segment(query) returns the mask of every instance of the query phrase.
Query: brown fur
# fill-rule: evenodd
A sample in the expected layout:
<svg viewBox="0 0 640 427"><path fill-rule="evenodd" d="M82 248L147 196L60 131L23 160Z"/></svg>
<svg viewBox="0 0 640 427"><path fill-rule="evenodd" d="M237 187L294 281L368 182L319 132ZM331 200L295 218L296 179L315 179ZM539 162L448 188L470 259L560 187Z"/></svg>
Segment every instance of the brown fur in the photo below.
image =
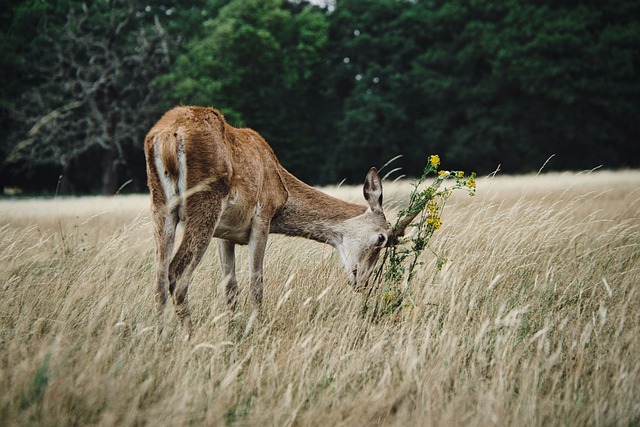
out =
<svg viewBox="0 0 640 427"><path fill-rule="evenodd" d="M158 269L156 280L156 299L158 310L158 332L162 331L162 318L168 291L172 295L178 316L189 337L191 326L187 297L187 290L192 273L200 261L212 237L222 238L219 248L229 306L234 310L238 289L235 275L234 244L249 244L251 294L256 305L260 306L262 298L262 266L269 232L305 237L334 245L339 250L353 283L366 280L380 248L370 243L383 233L386 239L388 232L381 205L382 184L374 168L368 173L365 194L369 207L348 203L329 196L301 182L282 167L271 148L259 134L249 129L240 129L230 126L218 110L200 107L177 107L167 112L150 131L145 140L148 180L151 196ZM178 221L185 222L184 236L176 252L171 258Z"/></svg>

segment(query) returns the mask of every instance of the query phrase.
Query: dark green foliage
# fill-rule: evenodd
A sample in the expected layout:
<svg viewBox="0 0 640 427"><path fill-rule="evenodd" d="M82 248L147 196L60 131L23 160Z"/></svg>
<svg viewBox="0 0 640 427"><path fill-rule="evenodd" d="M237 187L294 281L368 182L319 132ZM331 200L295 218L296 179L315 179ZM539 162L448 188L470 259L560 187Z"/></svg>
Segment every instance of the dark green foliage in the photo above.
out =
<svg viewBox="0 0 640 427"><path fill-rule="evenodd" d="M296 10L282 0L247 0L232 2L222 8L215 18L204 21L205 35L189 43L182 54L178 56L171 71L155 80L157 87L165 96L166 107L176 104L211 105L221 110L230 123L241 126L247 125L257 130L269 141L280 160L302 179L313 181L318 179L320 163L316 160L322 153L322 145L330 136L326 131L325 112L328 100L322 95L323 78L327 70L324 61L327 38L327 19L323 12L308 7Z"/></svg>
<svg viewBox="0 0 640 427"><path fill-rule="evenodd" d="M125 181L137 178L138 189L142 189L144 181L141 141L153 118L161 113L157 108L158 95L149 90L149 81L169 66L169 54L165 31L158 20L149 19L142 6L133 1L117 0L87 4L75 2L43 2L34 0L14 10L13 21L27 21L20 27L30 27L33 37L23 53L20 45L10 45L9 49L19 53L24 60L13 64L20 71L15 84L21 85L19 92L3 99L2 106L9 124L3 146L6 151L4 178L21 187L29 187L28 180L35 171L53 167L57 173L40 183L42 190L54 191L58 175L63 175L62 191L80 192L97 191L113 195Z"/></svg>
<svg viewBox="0 0 640 427"><path fill-rule="evenodd" d="M455 169L473 169L484 175L499 166L506 172L537 171L549 156L556 154L545 169L589 169L600 165L611 168L640 167L640 135L636 121L640 114L640 3L628 0L606 2L468 1L339 0L331 11L300 1L272 0L179 0L142 3L131 0L88 2L27 0L7 2L1 14L0 121L1 186L16 186L31 190L53 190L60 174L64 174L63 191L112 191L131 178L133 191L144 189L143 134L164 110L178 103L215 106L234 124L250 126L265 136L285 166L311 184L361 180L365 171L401 153L403 173L419 177L426 153L438 152L447 157ZM98 121L96 110L106 119Z"/></svg>
<svg viewBox="0 0 640 427"><path fill-rule="evenodd" d="M628 2L612 2L608 6L554 3L553 7L535 2L477 2L459 1L410 3L371 0L340 2L336 10L334 40L345 56L353 56L340 72L360 80L349 83L344 76L337 85L345 101L341 132L340 159L350 159L333 165L342 176L353 158L359 167L392 156L394 149L405 155L405 170L417 176L425 152L440 152L456 163L454 167L489 172L501 164L503 170L510 172L537 170L551 154L557 154L548 167L582 169L602 165L609 167L638 166L638 134L631 111L637 113L640 90L637 68L640 49L640 24L629 17L639 15L640 8ZM372 75L378 76L380 84L370 85Z"/></svg>

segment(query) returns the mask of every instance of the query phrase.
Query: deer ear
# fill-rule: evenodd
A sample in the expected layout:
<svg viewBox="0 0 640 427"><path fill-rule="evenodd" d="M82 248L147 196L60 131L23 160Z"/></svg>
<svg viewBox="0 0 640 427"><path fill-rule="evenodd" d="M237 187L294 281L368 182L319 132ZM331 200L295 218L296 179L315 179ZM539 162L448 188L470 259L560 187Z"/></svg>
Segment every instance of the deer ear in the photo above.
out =
<svg viewBox="0 0 640 427"><path fill-rule="evenodd" d="M383 213L382 206L382 183L377 171L375 167L372 167L368 173L366 177L363 189L364 196L370 207L373 212L378 213Z"/></svg>

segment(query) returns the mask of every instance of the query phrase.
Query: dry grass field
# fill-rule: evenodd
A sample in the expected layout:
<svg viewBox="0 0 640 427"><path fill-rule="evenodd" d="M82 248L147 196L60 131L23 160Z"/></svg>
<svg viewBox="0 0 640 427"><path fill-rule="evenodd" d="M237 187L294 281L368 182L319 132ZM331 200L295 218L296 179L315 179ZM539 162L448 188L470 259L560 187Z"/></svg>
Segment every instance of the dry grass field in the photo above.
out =
<svg viewBox="0 0 640 427"><path fill-rule="evenodd" d="M446 207L442 228L430 242L435 253L452 260L439 272L434 254L426 253L409 290L412 302L396 313L374 319L362 315L363 298L349 288L341 263L330 247L305 240L271 236L265 267L265 316L260 322L254 321L247 290L246 247L237 251L241 297L236 325L228 325L215 244L211 246L189 287L195 331L190 343L183 343L174 312L168 307L165 339L155 345L153 292L154 258L147 196L128 196L0 201L0 426L107 425L297 425L306 426L437 425L597 426L640 425L640 171L600 172L478 179L478 196L453 196ZM411 191L408 182L385 186L385 204L389 221ZM326 189L339 197L360 202L361 187Z"/></svg>

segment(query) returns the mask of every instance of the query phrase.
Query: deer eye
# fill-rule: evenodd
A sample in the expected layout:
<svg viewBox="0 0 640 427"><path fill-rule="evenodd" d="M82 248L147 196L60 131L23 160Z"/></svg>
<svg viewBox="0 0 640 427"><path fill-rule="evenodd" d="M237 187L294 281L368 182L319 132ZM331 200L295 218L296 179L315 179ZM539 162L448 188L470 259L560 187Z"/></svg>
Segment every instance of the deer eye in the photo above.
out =
<svg viewBox="0 0 640 427"><path fill-rule="evenodd" d="M379 234L377 241L377 246L384 246L382 245L386 242L386 238L383 234Z"/></svg>

